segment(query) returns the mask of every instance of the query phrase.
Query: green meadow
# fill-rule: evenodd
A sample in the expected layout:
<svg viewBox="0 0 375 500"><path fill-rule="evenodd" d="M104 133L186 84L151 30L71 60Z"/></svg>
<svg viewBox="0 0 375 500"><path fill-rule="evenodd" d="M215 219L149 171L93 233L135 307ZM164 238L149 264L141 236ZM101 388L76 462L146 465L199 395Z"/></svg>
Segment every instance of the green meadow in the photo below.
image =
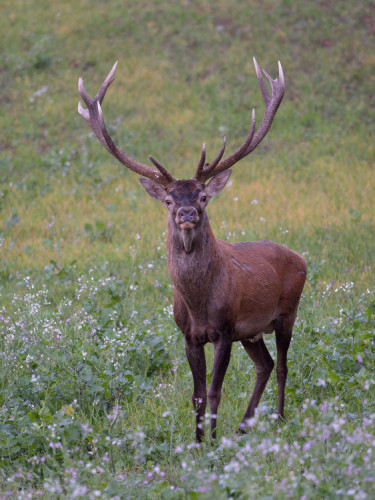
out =
<svg viewBox="0 0 375 500"><path fill-rule="evenodd" d="M375 297L375 145L375 21L375 2L266 0L98 1L2 0L0 10L0 499L169 499L372 499L375 487ZM306 256L308 274L290 349L285 423L276 422L277 383L272 375L248 434L238 437L235 432L246 408L255 379L255 370L241 345L234 345L218 415L218 439L194 444L194 412L191 404L192 378L185 355L183 339L173 320L172 295L165 254L166 210L146 195L137 177L106 152L77 111L79 77L83 77L88 94L93 96L117 59L116 77L102 105L108 129L120 148L147 165L149 154L160 160L177 179L193 176L204 141L209 161L215 157L226 135L228 155L242 143L250 126L252 107L259 126L264 109L252 57L275 79L279 59L285 72L286 94L267 137L252 154L234 167L230 184L209 204L208 213L216 236L229 242L271 239ZM273 335L265 336L271 355L277 354ZM212 363L212 346L205 347L210 367Z"/></svg>

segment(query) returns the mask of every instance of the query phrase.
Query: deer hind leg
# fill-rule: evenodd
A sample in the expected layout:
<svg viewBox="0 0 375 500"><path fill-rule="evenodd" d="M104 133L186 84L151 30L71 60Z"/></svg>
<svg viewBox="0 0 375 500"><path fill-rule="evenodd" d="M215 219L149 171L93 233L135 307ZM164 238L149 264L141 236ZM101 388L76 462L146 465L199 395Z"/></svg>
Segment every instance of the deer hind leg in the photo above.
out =
<svg viewBox="0 0 375 500"><path fill-rule="evenodd" d="M292 336L292 330L296 316L295 314L291 316L280 316L275 322L276 345L277 351L277 362L276 371L278 387L278 406L277 410L280 419L284 419L284 411L285 389L288 371L287 362L287 354Z"/></svg>
<svg viewBox="0 0 375 500"><path fill-rule="evenodd" d="M185 348L187 357L193 377L194 388L192 398L193 407L196 413L196 442L202 442L204 435L204 418L207 401L206 382L206 363L203 344L198 344L186 341Z"/></svg>
<svg viewBox="0 0 375 500"><path fill-rule="evenodd" d="M241 423L239 432L244 432L244 428L246 427L246 420L253 417L271 373L274 367L274 362L262 338L259 341L252 342L246 339L241 341L247 353L254 363L256 370L256 377L255 386L247 409Z"/></svg>
<svg viewBox="0 0 375 500"><path fill-rule="evenodd" d="M217 416L218 408L221 398L221 391L223 382L230 358L232 342L231 337L225 337L214 343L214 363L212 377L208 395L208 397L211 415L211 435L214 440L216 438Z"/></svg>

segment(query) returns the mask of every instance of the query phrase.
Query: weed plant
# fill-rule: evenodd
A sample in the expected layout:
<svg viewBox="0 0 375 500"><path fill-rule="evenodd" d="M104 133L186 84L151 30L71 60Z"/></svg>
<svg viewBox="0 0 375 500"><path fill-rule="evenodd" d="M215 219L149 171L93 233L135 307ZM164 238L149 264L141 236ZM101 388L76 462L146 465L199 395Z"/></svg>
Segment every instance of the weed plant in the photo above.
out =
<svg viewBox="0 0 375 500"><path fill-rule="evenodd" d="M135 3L127 0L62 2L4 0L0 8L0 29L3 50L0 55L0 418L0 498L219 499L369 499L374 497L375 415L374 143L374 2L308 2L236 0L166 2L141 0ZM263 108L252 62L252 56L275 77L279 58L286 76L286 95L267 138L250 157L235 167L229 184L208 209L215 235L230 242L270 238L303 254L308 262L308 276L290 349L285 422L276 421L277 383L272 376L246 436L234 434L248 404L256 373L241 345L235 345L223 388L217 443L194 444L194 414L191 404L192 378L185 356L183 339L173 320L172 295L165 257L166 213L144 194L135 176L114 161L99 144L77 112L77 77L84 77L88 93L94 94L116 59L120 59L115 79L103 105L108 127L121 148L144 163L149 153L160 159L177 178L191 177L204 140L211 159L216 155L225 133L230 154L246 136L252 105L259 124ZM265 340L275 358L274 338L270 334ZM207 345L208 363L212 363L212 347Z"/></svg>

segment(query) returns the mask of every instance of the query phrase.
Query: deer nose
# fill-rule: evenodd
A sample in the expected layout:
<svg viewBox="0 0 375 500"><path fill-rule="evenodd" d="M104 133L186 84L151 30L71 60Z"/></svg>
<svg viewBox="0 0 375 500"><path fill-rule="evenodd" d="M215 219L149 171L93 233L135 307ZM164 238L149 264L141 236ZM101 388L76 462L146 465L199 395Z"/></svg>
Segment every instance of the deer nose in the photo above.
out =
<svg viewBox="0 0 375 500"><path fill-rule="evenodd" d="M179 222L194 222L198 219L198 215L197 210L193 207L189 206L191 207L180 207L177 212L177 215Z"/></svg>

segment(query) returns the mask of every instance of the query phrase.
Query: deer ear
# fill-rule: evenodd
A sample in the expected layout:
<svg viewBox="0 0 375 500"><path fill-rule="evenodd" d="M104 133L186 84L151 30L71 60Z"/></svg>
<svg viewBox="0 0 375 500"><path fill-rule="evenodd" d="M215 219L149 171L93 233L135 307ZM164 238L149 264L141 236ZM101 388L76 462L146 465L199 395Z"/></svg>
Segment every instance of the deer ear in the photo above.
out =
<svg viewBox="0 0 375 500"><path fill-rule="evenodd" d="M160 184L154 180L146 178L140 178L139 180L142 185L148 194L152 197L162 202L164 202L166 194L166 191L164 187Z"/></svg>
<svg viewBox="0 0 375 500"><path fill-rule="evenodd" d="M212 197L219 193L224 187L226 184L232 172L231 170L227 170L225 171L220 173L213 177L210 181L205 187L205 191L208 195L208 196Z"/></svg>

